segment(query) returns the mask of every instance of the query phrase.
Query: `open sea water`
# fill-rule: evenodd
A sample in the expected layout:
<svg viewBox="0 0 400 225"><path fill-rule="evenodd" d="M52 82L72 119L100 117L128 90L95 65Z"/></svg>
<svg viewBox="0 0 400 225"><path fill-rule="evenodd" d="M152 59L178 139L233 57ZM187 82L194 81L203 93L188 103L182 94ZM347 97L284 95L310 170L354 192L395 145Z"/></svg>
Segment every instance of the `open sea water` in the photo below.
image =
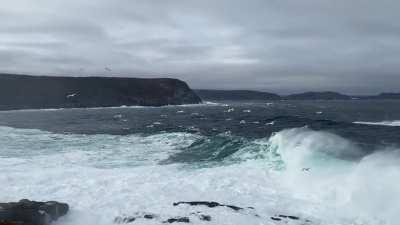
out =
<svg viewBox="0 0 400 225"><path fill-rule="evenodd" d="M191 224L240 225L260 224L327 225L398 225L400 208L400 101L383 101L353 100L349 101L292 101L207 103L198 105L156 107L132 107L4 111L0 113L0 202L15 201L24 198L47 201L54 200L68 203L71 208L69 214L57 221L56 225L112 225L115 217L148 213L157 214L158 220L138 219L131 224L161 224L164 219L179 216L189 216ZM208 208L203 206L172 205L179 201L211 201L242 207L253 207L238 212L225 207ZM200 211L211 216L211 221L203 221L192 214ZM280 214L296 216L298 220L283 218L279 221L270 218Z"/></svg>

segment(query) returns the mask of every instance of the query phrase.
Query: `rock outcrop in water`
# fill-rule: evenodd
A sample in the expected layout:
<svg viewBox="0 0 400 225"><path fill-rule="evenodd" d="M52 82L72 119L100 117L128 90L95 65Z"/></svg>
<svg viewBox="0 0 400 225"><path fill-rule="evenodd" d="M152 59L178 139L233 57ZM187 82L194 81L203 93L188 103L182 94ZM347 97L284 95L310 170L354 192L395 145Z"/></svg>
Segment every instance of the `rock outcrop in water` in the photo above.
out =
<svg viewBox="0 0 400 225"><path fill-rule="evenodd" d="M201 99L193 92L185 82L177 79L164 78L154 79L130 78L104 77L59 77L0 74L0 110L25 109L64 108L98 107L129 106L135 105L146 106L157 106L201 103Z"/></svg>
<svg viewBox="0 0 400 225"><path fill-rule="evenodd" d="M229 205L221 204L217 202L199 201L193 201L191 202L179 202L173 203L174 206L183 205L198 206L205 206L210 208L221 207L226 207L234 210L235 211L244 210L244 208L232 205ZM246 207L249 209L255 209L252 207Z"/></svg>
<svg viewBox="0 0 400 225"><path fill-rule="evenodd" d="M68 204L53 201L45 202L39 202L23 199L18 202L0 203L0 225L50 225L54 221L56 221L59 217L63 216L68 213L69 208Z"/></svg>
<svg viewBox="0 0 400 225"><path fill-rule="evenodd" d="M136 213L132 216L119 216L114 219L114 223L119 224L127 224L134 223L140 224L146 220L157 220L161 223L190 223L197 220L203 222L208 222L212 221L212 217L209 215L201 212L196 209L195 212L192 212L187 215L173 216L168 217L163 219L162 216L151 213L140 212ZM202 207L215 208L220 207L227 208L231 210L235 213L241 213L247 216L254 216L263 220L268 220L277 222L281 222L284 224L291 224L290 221L297 221L301 224L310 224L311 221L307 219L301 219L300 217L291 215L277 214L268 218L263 218L254 212L255 209L252 207L242 207L231 205L222 204L217 202L207 201L192 201L190 202L179 202L173 203L173 206L188 205L194 207Z"/></svg>
<svg viewBox="0 0 400 225"><path fill-rule="evenodd" d="M161 219L159 215L157 215L150 213L136 213L136 215L132 216L123 216L117 217L114 219L114 223L119 224L126 224L130 223L137 222L140 224L142 221L151 220L159 220L161 224L162 223L190 223L190 218L187 216L182 216L184 217L179 216L175 217L171 217L166 219ZM199 214L198 216L199 220L204 221L211 221L211 217L208 215ZM194 213L191 214L194 215Z"/></svg>

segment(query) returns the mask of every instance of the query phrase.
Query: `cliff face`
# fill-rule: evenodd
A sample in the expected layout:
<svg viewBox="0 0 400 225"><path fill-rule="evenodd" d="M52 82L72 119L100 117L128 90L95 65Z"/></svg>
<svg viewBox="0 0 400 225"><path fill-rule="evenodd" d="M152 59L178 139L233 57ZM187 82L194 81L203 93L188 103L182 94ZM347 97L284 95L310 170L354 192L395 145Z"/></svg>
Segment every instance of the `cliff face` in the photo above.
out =
<svg viewBox="0 0 400 225"><path fill-rule="evenodd" d="M23 109L60 108L101 107L106 107L127 105L156 106L186 104L196 104L202 101L189 87L186 83L180 80L167 78L153 79L129 78L99 77L57 77L35 76L4 74L0 74L0 110Z"/></svg>

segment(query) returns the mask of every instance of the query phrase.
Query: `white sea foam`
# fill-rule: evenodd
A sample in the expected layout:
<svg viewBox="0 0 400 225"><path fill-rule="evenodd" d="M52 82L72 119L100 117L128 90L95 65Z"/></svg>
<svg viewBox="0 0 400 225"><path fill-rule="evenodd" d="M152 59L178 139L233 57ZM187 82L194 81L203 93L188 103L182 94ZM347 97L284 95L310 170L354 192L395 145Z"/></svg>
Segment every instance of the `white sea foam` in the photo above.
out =
<svg viewBox="0 0 400 225"><path fill-rule="evenodd" d="M400 154L399 150L381 151L365 157L360 161L348 161L328 156L334 154L347 154L351 151L356 155L358 151L354 144L343 138L329 133L317 132L304 128L281 131L268 140L271 145L281 155L287 169L277 177L281 180L280 184L287 188L288 192L296 198L310 202L310 200L321 207L311 209L313 213L323 215L326 221L330 221L334 224L388 224L393 225L398 224L397 213L400 209L400 185L397 181L400 177ZM310 172L304 172L301 168L310 168Z"/></svg>
<svg viewBox="0 0 400 225"><path fill-rule="evenodd" d="M89 165L95 167L106 167L135 166L152 164L156 164L160 161L166 159L171 154L177 151L177 146L181 148L189 145L199 138L199 136L185 133L174 133L158 134L150 136L134 135L123 136L107 135L75 135L55 134L38 130L30 129L17 129L6 127L0 127L0 157L30 159L34 158L37 160L43 159L45 161L49 160L48 164L55 163L57 164L64 161L76 163L80 165ZM55 160L50 160L55 156Z"/></svg>
<svg viewBox="0 0 400 225"><path fill-rule="evenodd" d="M206 103L192 104L171 105L157 106L148 106L128 105L115 106L107 107L91 107L71 108L56 108L36 109L23 109L7 110L3 110L3 112L26 112L45 111L50 111L71 110L82 110L80 109L89 110L110 109L124 109L128 108L132 109L149 108L175 108L184 107L189 108L194 107L215 106L226 106L226 104L205 102Z"/></svg>
<svg viewBox="0 0 400 225"><path fill-rule="evenodd" d="M400 126L400 120L392 120L394 121L389 121L373 122L357 121L353 123L360 124L372 125L389 126Z"/></svg>
<svg viewBox="0 0 400 225"><path fill-rule="evenodd" d="M281 131L271 137L250 141L227 160L242 159L236 163L231 163L210 167L190 167L180 164L159 165L159 162L203 137L194 134L180 133L167 133L148 136L134 135L124 136L102 135L74 135L54 134L42 131L0 127L0 182L3 188L0 192L0 201L13 201L23 198L29 198L37 200L56 200L68 202L71 206L71 212L56 224L61 225L111 225L115 216L130 215L136 212L149 212L159 214L163 218L170 216L188 216L191 212L200 210L212 216L212 221L208 224L275 224L269 217L279 213L292 215L311 220L310 224L329 225L349 224L360 225L398 225L397 213L400 209L400 166L399 161L400 155L396 151L375 153L366 157L359 161L346 161L333 156L347 155L351 151L357 153L356 145L345 139L329 133L312 131L306 128L299 128ZM172 207L174 201L211 200L244 207L252 206L260 217L256 217L250 213L236 213L229 209L219 208L215 209L186 207ZM138 224L160 224L159 221L137 221ZM303 221L291 221L287 224L302 224ZM192 219L193 224L205 224L198 220ZM306 167L311 168L307 173L301 170Z"/></svg>
<svg viewBox="0 0 400 225"><path fill-rule="evenodd" d="M209 101L205 101L207 102L204 102L204 104L211 105L219 105L220 103L213 102Z"/></svg>

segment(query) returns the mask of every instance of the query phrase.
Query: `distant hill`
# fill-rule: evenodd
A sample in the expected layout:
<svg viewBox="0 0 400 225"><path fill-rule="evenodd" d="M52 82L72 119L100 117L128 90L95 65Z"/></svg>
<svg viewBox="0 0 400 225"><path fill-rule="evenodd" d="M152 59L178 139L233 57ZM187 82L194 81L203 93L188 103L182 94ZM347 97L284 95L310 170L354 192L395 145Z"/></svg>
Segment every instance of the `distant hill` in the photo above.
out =
<svg viewBox="0 0 400 225"><path fill-rule="evenodd" d="M278 100L282 98L279 95L271 93L265 92L256 91L244 90L207 90L204 89L200 90L195 90L198 96L204 100Z"/></svg>
<svg viewBox="0 0 400 225"><path fill-rule="evenodd" d="M0 74L0 110L21 109L65 108L96 107L107 107L127 105L156 106L200 103L201 99L192 91L186 83L180 80L167 78L151 79L133 78L111 77L69 77L37 76L6 74Z"/></svg>
<svg viewBox="0 0 400 225"><path fill-rule="evenodd" d="M352 97L347 95L342 94L335 92L304 92L306 93L293 94L282 97L283 99L290 100L347 100L352 99Z"/></svg>
<svg viewBox="0 0 400 225"><path fill-rule="evenodd" d="M381 93L381 94L373 96L362 96L358 98L365 99L400 99L400 93Z"/></svg>
<svg viewBox="0 0 400 225"><path fill-rule="evenodd" d="M280 95L268 92L257 91L243 90L220 90L198 89L199 90L194 90L197 94L200 97L204 100L241 100L350 100L354 99L365 100L371 99L372 100L396 99L400 99L400 93L382 93L378 95L363 96L347 95L336 92L329 91L323 92L308 92L285 95L280 96Z"/></svg>

